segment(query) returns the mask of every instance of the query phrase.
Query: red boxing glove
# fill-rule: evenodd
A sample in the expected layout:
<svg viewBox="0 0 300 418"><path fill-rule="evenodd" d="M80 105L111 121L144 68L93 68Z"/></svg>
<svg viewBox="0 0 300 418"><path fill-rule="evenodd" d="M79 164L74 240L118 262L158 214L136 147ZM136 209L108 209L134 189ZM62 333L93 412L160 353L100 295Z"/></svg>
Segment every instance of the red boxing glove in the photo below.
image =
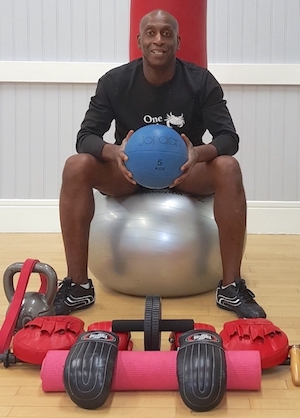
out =
<svg viewBox="0 0 300 418"><path fill-rule="evenodd" d="M14 355L21 361L41 365L46 353L50 350L69 350L76 341L78 336L84 332L84 322L78 318L70 316L45 316L43 317L37 317L28 323L14 335L12 345Z"/></svg>
<svg viewBox="0 0 300 418"><path fill-rule="evenodd" d="M131 339L131 333L129 332L125 332L123 333L115 333L119 338L118 346L118 350L132 351L133 345L133 343ZM105 331L112 332L112 321L103 321L101 322L97 322L89 325L87 331Z"/></svg>
<svg viewBox="0 0 300 418"><path fill-rule="evenodd" d="M268 369L279 365L287 359L289 350L288 338L284 332L270 321L266 319L240 319L225 323L220 335L223 340L223 346L225 350L256 350L260 351L262 369Z"/></svg>

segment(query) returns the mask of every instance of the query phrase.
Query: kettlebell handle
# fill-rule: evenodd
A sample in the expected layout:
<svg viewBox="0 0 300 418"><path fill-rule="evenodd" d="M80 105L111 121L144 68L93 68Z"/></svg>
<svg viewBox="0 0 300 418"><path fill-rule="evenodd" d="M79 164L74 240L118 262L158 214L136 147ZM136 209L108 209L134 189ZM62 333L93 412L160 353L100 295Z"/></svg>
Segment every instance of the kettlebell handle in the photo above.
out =
<svg viewBox="0 0 300 418"><path fill-rule="evenodd" d="M48 305L51 306L54 301L57 289L57 276L55 271L49 264L42 263L38 260L36 260L35 264L32 270L33 273L39 273L41 282L40 288L38 292L44 294ZM15 293L15 290L13 281L14 275L22 270L24 263L22 262L16 262L7 267L4 273L3 278L4 291L9 302L11 302L13 297Z"/></svg>

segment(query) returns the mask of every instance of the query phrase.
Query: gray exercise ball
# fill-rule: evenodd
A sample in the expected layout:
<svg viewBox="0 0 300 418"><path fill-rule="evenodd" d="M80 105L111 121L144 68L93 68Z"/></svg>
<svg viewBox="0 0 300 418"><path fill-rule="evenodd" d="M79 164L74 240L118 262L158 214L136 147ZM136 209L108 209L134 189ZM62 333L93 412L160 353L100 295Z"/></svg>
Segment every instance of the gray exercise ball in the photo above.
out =
<svg viewBox="0 0 300 418"><path fill-rule="evenodd" d="M98 192L94 193L95 203L95 213L91 224L89 246L89 268L91 273L106 287L124 294L142 296L157 294L163 297L175 297L199 294L215 289L222 276L222 269L219 245L218 229L213 216L213 196L197 199L181 194L167 190L150 190L145 192L120 198L105 197Z"/></svg>

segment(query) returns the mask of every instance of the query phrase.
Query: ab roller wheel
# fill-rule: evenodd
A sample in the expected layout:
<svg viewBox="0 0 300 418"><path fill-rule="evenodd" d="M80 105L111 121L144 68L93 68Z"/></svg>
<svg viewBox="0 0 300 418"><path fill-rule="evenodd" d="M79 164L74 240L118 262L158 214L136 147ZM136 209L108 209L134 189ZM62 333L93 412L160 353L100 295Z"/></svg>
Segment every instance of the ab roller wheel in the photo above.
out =
<svg viewBox="0 0 300 418"><path fill-rule="evenodd" d="M161 300L159 296L146 296L145 308L144 331L144 347L145 351L160 351L161 341L160 325L161 315Z"/></svg>

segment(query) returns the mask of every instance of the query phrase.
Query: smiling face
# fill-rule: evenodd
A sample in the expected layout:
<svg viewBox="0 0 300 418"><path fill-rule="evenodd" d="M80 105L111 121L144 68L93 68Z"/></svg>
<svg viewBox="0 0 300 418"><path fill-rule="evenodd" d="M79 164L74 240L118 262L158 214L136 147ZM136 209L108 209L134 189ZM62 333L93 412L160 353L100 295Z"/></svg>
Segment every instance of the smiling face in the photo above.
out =
<svg viewBox="0 0 300 418"><path fill-rule="evenodd" d="M151 67L153 69L167 69L171 67L174 69L176 53L180 46L180 38L178 34L178 22L173 16L166 12L161 10L156 10L151 12L143 17L140 24L140 32L138 35L138 45L142 52L144 63L144 65Z"/></svg>

